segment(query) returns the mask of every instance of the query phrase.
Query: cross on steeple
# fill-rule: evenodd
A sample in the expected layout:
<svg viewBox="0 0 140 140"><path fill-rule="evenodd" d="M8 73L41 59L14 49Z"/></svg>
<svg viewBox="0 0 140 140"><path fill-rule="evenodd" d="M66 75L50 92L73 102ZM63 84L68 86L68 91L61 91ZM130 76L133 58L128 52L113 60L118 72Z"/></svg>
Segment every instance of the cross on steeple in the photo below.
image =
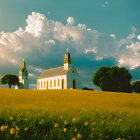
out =
<svg viewBox="0 0 140 140"><path fill-rule="evenodd" d="M67 53L69 51L68 47L67 49Z"/></svg>

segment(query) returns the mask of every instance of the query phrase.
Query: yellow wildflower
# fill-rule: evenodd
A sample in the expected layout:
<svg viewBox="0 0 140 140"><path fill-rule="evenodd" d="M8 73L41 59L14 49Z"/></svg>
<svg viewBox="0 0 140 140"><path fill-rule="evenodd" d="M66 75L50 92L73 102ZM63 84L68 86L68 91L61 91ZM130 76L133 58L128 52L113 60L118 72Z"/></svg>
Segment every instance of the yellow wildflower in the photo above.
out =
<svg viewBox="0 0 140 140"><path fill-rule="evenodd" d="M92 131L95 131L95 128L92 128Z"/></svg>
<svg viewBox="0 0 140 140"><path fill-rule="evenodd" d="M7 125L4 126L6 130L8 127Z"/></svg>
<svg viewBox="0 0 140 140"><path fill-rule="evenodd" d="M72 122L73 120L73 123L75 123L77 119L75 118L73 118Z"/></svg>
<svg viewBox="0 0 140 140"><path fill-rule="evenodd" d="M10 129L10 133L11 135L15 134L15 129L13 128Z"/></svg>
<svg viewBox="0 0 140 140"><path fill-rule="evenodd" d="M13 120L13 117L9 117L9 120Z"/></svg>
<svg viewBox="0 0 140 140"><path fill-rule="evenodd" d="M17 126L16 125L16 130L19 131L19 127Z"/></svg>
<svg viewBox="0 0 140 140"><path fill-rule="evenodd" d="M97 122L93 122L93 125L97 124L95 123Z"/></svg>
<svg viewBox="0 0 140 140"><path fill-rule="evenodd" d="M77 139L82 139L82 136L79 132L77 135Z"/></svg>
<svg viewBox="0 0 140 140"><path fill-rule="evenodd" d="M77 132L77 129L75 127L74 132Z"/></svg>
<svg viewBox="0 0 140 140"><path fill-rule="evenodd" d="M115 139L117 140L121 140L121 138L117 138L119 139Z"/></svg>
<svg viewBox="0 0 140 140"><path fill-rule="evenodd" d="M85 122L84 125L87 126L88 124L88 122Z"/></svg>
<svg viewBox="0 0 140 140"><path fill-rule="evenodd" d="M67 128L63 128L65 129L62 131L66 132L67 130Z"/></svg>
<svg viewBox="0 0 140 140"><path fill-rule="evenodd" d="M26 119L25 117L25 121L28 121L27 117Z"/></svg>
<svg viewBox="0 0 140 140"><path fill-rule="evenodd" d="M9 126L1 126L0 130L1 128L1 131L5 131L8 127Z"/></svg>
<svg viewBox="0 0 140 140"><path fill-rule="evenodd" d="M58 123L55 123L54 126L56 129L58 127Z"/></svg>
<svg viewBox="0 0 140 140"><path fill-rule="evenodd" d="M119 119L119 122L123 121L121 120L123 119Z"/></svg>
<svg viewBox="0 0 140 140"><path fill-rule="evenodd" d="M70 139L72 140L76 140L75 136L74 138Z"/></svg>
<svg viewBox="0 0 140 140"><path fill-rule="evenodd" d="M61 119L63 119L63 116L60 116Z"/></svg>
<svg viewBox="0 0 140 140"><path fill-rule="evenodd" d="M23 130L27 131L28 128L27 127Z"/></svg>
<svg viewBox="0 0 140 140"><path fill-rule="evenodd" d="M67 120L65 120L64 125L67 125Z"/></svg>
<svg viewBox="0 0 140 140"><path fill-rule="evenodd" d="M40 124L42 124L41 120L39 123Z"/></svg>

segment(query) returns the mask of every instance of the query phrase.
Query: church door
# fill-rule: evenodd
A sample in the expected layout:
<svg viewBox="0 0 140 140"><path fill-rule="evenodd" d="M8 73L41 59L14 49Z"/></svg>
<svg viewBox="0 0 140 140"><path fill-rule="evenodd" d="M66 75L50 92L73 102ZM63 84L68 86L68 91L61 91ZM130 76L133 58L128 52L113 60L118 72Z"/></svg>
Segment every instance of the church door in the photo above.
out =
<svg viewBox="0 0 140 140"><path fill-rule="evenodd" d="M62 89L66 88L65 87L65 82L63 78L62 80Z"/></svg>
<svg viewBox="0 0 140 140"><path fill-rule="evenodd" d="M76 80L73 80L73 89L76 89Z"/></svg>

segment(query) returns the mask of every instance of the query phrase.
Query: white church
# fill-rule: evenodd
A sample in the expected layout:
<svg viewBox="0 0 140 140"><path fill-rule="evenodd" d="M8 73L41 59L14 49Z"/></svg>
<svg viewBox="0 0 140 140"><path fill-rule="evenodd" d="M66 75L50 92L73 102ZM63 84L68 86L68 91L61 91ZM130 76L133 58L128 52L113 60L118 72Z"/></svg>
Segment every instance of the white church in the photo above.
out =
<svg viewBox="0 0 140 140"><path fill-rule="evenodd" d="M39 90L56 89L78 89L79 87L79 75L76 69L71 63L71 58L67 48L67 51L65 55L64 64L64 66L54 68L50 69L49 69L45 71L38 77L37 82L37 89Z"/></svg>
<svg viewBox="0 0 140 140"><path fill-rule="evenodd" d="M20 69L19 76L19 81L20 85L19 86L17 85L16 84L15 89L29 89L29 82L28 71L27 70L25 61L23 60L22 64L22 68Z"/></svg>

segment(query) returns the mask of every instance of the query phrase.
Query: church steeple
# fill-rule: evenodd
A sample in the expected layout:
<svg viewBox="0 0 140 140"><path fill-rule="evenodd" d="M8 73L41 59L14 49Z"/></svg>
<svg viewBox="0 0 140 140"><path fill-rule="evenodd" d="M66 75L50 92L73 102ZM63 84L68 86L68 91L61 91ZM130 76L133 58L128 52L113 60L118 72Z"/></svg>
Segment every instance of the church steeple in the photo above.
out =
<svg viewBox="0 0 140 140"><path fill-rule="evenodd" d="M24 60L24 58L22 64L22 69L25 68L26 68L26 64Z"/></svg>
<svg viewBox="0 0 140 140"><path fill-rule="evenodd" d="M68 53L68 49L67 47L67 52L65 54L64 65L64 69L66 70L67 68L68 70L71 65L71 59L69 51Z"/></svg>
<svg viewBox="0 0 140 140"><path fill-rule="evenodd" d="M19 76L19 81L22 87L19 88L29 89L27 88L29 88L29 84L28 71L27 70L25 61L23 59L22 64L22 68L20 69Z"/></svg>

